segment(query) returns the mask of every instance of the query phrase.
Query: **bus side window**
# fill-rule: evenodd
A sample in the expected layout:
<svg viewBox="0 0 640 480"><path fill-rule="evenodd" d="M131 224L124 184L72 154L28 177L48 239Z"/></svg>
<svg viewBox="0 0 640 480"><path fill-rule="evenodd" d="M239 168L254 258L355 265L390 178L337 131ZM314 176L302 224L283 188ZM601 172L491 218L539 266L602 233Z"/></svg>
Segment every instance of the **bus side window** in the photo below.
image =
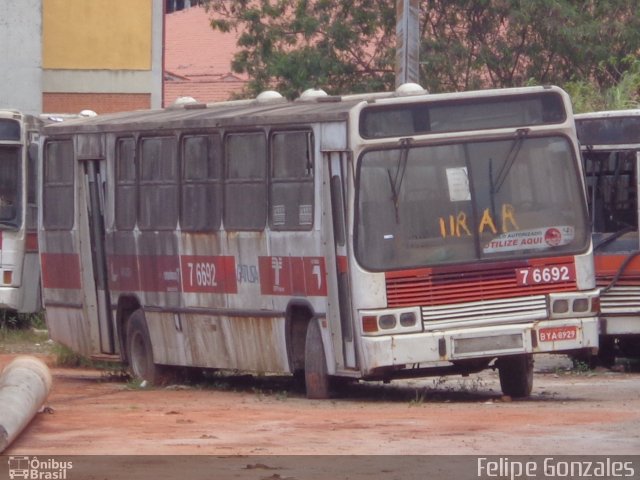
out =
<svg viewBox="0 0 640 480"><path fill-rule="evenodd" d="M74 158L72 140L67 140L47 142L45 149L43 188L43 227L48 230L71 230L74 222Z"/></svg>
<svg viewBox="0 0 640 480"><path fill-rule="evenodd" d="M267 188L266 184L267 162L266 136L261 132L228 134L225 138L225 166L226 170L224 192L224 223L225 229L230 231L237 230L254 231L263 230L266 224L267 208Z"/></svg>
<svg viewBox="0 0 640 480"><path fill-rule="evenodd" d="M177 180L176 137L149 137L141 139L140 148L140 193L139 226L141 230L172 230L176 228L178 215L178 185Z"/></svg>
<svg viewBox="0 0 640 480"><path fill-rule="evenodd" d="M313 225L314 198L313 161L313 138L310 132L297 131L275 133L272 137L272 146L269 223L273 230L310 230Z"/></svg>
<svg viewBox="0 0 640 480"><path fill-rule="evenodd" d="M115 210L115 220L116 228L121 231L132 230L135 226L137 214L136 187L135 140L132 138L122 138L117 140L116 153L116 187Z"/></svg>
<svg viewBox="0 0 640 480"><path fill-rule="evenodd" d="M221 174L221 141L219 135L197 135L184 138L182 148L182 192L180 218L181 230L186 231L197 231L201 232L218 230L220 226L222 205Z"/></svg>

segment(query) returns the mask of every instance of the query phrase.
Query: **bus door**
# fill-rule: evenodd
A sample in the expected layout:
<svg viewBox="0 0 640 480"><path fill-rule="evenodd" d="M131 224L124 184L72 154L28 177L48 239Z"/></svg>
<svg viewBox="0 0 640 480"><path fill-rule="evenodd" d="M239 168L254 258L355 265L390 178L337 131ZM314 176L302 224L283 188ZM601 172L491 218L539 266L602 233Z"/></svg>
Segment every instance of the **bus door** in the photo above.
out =
<svg viewBox="0 0 640 480"><path fill-rule="evenodd" d="M336 262L328 262L328 268L332 268L331 263L335 265L336 282L331 282L329 295L329 299L338 299L338 305L330 301L328 314L330 318L339 318L342 343L342 351L345 368L357 368L357 364L354 339L354 333L347 250L347 227L346 206L348 178L348 165L349 153L341 151L324 152L325 158L325 163L329 168L331 208L334 245L333 250Z"/></svg>
<svg viewBox="0 0 640 480"><path fill-rule="evenodd" d="M86 259L90 257L92 262L86 262L83 266L84 274L83 281L86 286L85 291L88 297L86 301L92 318L98 318L100 352L104 354L116 354L110 297L108 286L108 274L106 258L104 213L105 209L105 186L106 164L105 158L88 158L83 158L83 143L87 154L95 153L102 143L101 138L87 135L87 142L83 142L83 137L79 141L79 157L82 169L84 197L81 202L86 204L86 222L80 226L81 237L88 238L90 242L81 242L81 258ZM85 213L84 207L81 207L81 215ZM83 227L89 231L83 231ZM93 302L91 297L96 298Z"/></svg>

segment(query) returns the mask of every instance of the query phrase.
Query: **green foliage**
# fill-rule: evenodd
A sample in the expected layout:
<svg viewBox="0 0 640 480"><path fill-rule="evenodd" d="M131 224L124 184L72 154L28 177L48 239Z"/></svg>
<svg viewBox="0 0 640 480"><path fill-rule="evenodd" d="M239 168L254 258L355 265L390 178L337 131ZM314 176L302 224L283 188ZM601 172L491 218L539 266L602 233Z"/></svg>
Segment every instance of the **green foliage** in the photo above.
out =
<svg viewBox="0 0 640 480"><path fill-rule="evenodd" d="M622 84L626 74L637 62L640 52L640 11L635 0L422 0L420 4L420 83L433 92L519 86L534 83L563 85L569 82L586 82L584 86L576 85L577 90L588 89L590 84L600 91ZM267 89L275 89L289 97L295 97L307 88L318 87L332 93L391 90L395 82L395 56L396 2L380 2L371 0L207 0L206 4L213 16L212 27L224 31L236 29L241 32L239 48L232 65L234 72L248 74L250 80L246 94L253 95Z"/></svg>
<svg viewBox="0 0 640 480"><path fill-rule="evenodd" d="M574 112L579 113L604 110L614 110L640 108L640 60L636 60L626 72L622 76L619 82L606 88L599 88L595 83L582 80L567 83L564 87L570 95L572 99Z"/></svg>
<svg viewBox="0 0 640 480"><path fill-rule="evenodd" d="M17 329L26 329L31 328L45 329L44 315L41 313L27 314L19 313L9 310L0 310L0 328Z"/></svg>

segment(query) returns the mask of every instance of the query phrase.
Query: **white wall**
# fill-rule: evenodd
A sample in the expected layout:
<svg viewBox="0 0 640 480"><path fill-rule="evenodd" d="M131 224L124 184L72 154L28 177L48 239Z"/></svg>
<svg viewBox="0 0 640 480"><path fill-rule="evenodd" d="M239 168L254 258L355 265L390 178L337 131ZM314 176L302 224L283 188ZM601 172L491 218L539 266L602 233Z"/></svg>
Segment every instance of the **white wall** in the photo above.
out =
<svg viewBox="0 0 640 480"><path fill-rule="evenodd" d="M26 113L37 114L41 113L42 107L42 70L41 66L42 52L42 0L0 0L0 108L12 108L20 110Z"/></svg>

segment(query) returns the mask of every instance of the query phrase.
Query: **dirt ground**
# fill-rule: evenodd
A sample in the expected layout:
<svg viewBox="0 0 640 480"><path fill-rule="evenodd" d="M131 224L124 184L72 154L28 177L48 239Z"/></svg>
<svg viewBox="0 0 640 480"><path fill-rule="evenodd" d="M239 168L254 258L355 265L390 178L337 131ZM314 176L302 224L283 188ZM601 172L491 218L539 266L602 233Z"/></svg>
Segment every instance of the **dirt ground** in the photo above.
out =
<svg viewBox="0 0 640 480"><path fill-rule="evenodd" d="M565 357L537 358L533 395L525 400L512 400L501 396L497 373L490 371L466 378L452 377L383 384L355 384L342 392L342 398L331 400L307 400L289 378L236 376L215 377L196 385L175 385L164 388L144 388L116 377L113 372L55 367L51 356L40 356L49 363L53 378L53 387L46 404L52 413L39 413L16 441L5 451L4 455L176 455L203 454L221 456L256 455L504 455L637 454L640 450L640 373L603 370L592 372L575 371ZM15 355L0 355L0 368L7 364Z"/></svg>

